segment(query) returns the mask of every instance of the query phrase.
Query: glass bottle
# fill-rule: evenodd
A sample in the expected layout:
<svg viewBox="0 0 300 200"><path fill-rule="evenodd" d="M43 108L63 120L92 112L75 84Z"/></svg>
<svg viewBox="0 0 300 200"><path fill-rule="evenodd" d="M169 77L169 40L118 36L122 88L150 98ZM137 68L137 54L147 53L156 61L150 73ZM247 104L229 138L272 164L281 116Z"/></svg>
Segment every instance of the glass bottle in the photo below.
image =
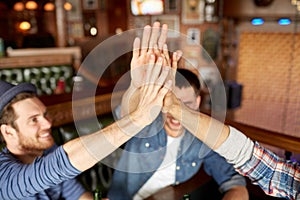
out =
<svg viewBox="0 0 300 200"><path fill-rule="evenodd" d="M5 52L4 41L1 37L0 40L0 57L4 57L5 56Z"/></svg>
<svg viewBox="0 0 300 200"><path fill-rule="evenodd" d="M92 199L97 200L101 200L102 199L102 195L101 191L97 188L96 190L95 188L94 194L94 198Z"/></svg>
<svg viewBox="0 0 300 200"><path fill-rule="evenodd" d="M182 199L183 200L191 200L190 195L189 194L185 194Z"/></svg>

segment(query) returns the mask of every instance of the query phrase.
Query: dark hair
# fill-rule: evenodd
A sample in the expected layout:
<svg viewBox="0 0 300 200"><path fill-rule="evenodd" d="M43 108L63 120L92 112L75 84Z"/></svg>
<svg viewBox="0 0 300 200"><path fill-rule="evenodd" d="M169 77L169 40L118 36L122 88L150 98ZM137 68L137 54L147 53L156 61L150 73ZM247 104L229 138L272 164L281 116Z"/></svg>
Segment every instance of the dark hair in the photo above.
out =
<svg viewBox="0 0 300 200"><path fill-rule="evenodd" d="M18 130L18 126L15 123L15 121L17 117L12 105L17 102L25 99L30 98L36 97L36 94L34 93L20 93L17 95L4 107L0 116L0 125L5 124L10 125L17 130ZM2 136L1 129L0 132L0 145L6 144Z"/></svg>
<svg viewBox="0 0 300 200"><path fill-rule="evenodd" d="M0 118L0 125L5 124L7 124L12 126L15 128L17 128L14 123L17 117L13 108L12 105L17 102L25 99L30 98L36 97L36 94L32 93L20 93L14 97L3 109Z"/></svg>
<svg viewBox="0 0 300 200"><path fill-rule="evenodd" d="M180 88L187 87L193 87L194 90L196 95L200 95L201 85L199 79L196 74L191 71L186 69L181 68L177 70L175 78L175 82L176 81L175 85Z"/></svg>

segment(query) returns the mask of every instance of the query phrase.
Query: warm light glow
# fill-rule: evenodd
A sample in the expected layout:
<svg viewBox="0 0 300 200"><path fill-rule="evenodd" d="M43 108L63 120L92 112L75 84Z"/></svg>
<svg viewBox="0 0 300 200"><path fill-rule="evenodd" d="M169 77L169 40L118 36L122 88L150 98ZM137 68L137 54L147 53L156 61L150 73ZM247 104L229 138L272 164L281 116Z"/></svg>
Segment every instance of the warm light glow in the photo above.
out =
<svg viewBox="0 0 300 200"><path fill-rule="evenodd" d="M44 10L47 11L54 11L55 7L54 3L50 2L46 3L44 6Z"/></svg>
<svg viewBox="0 0 300 200"><path fill-rule="evenodd" d="M72 8L72 4L68 2L67 1L64 5L64 9L68 11L70 11Z"/></svg>
<svg viewBox="0 0 300 200"><path fill-rule="evenodd" d="M91 27L90 29L90 33L92 36L96 36L98 31L97 32L97 28L95 27Z"/></svg>
<svg viewBox="0 0 300 200"><path fill-rule="evenodd" d="M122 28L116 28L115 33L117 34L121 34L123 32Z"/></svg>
<svg viewBox="0 0 300 200"><path fill-rule="evenodd" d="M297 4L297 0L291 0L291 4L294 5L296 5Z"/></svg>
<svg viewBox="0 0 300 200"><path fill-rule="evenodd" d="M19 29L23 31L26 31L30 29L31 28L31 24L27 21L24 21L19 24Z"/></svg>
<svg viewBox="0 0 300 200"><path fill-rule="evenodd" d="M38 8L38 4L34 1L27 1L25 5L25 8L29 10L34 10Z"/></svg>
<svg viewBox="0 0 300 200"><path fill-rule="evenodd" d="M25 6L24 5L22 2L16 2L14 5L13 9L16 11L23 11Z"/></svg>
<svg viewBox="0 0 300 200"><path fill-rule="evenodd" d="M133 15L158 15L163 13L164 9L164 5L162 0L131 0L131 10Z"/></svg>

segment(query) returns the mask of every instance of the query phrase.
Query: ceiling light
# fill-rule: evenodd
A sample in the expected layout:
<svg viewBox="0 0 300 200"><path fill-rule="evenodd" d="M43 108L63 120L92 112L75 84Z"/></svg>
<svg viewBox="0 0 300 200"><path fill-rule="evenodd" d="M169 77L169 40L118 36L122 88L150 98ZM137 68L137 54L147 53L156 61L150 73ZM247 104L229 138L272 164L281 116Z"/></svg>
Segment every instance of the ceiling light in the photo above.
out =
<svg viewBox="0 0 300 200"><path fill-rule="evenodd" d="M27 21L22 21L19 25L19 29L23 31L26 31L30 29L31 28L31 24Z"/></svg>
<svg viewBox="0 0 300 200"><path fill-rule="evenodd" d="M47 2L44 6L44 10L47 11L54 11L55 7L54 3L50 2Z"/></svg>
<svg viewBox="0 0 300 200"><path fill-rule="evenodd" d="M17 11L23 11L25 7L23 3L21 2L16 2L13 7L14 10Z"/></svg>
<svg viewBox="0 0 300 200"><path fill-rule="evenodd" d="M289 25L291 22L291 20L287 18L282 18L278 20L278 24L281 25Z"/></svg>
<svg viewBox="0 0 300 200"><path fill-rule="evenodd" d="M255 18L251 20L252 25L260 25L264 24L264 20L261 18Z"/></svg>
<svg viewBox="0 0 300 200"><path fill-rule="evenodd" d="M64 5L64 9L68 11L70 11L72 8L72 4L68 2L65 2Z"/></svg>
<svg viewBox="0 0 300 200"><path fill-rule="evenodd" d="M34 10L38 8L38 4L34 1L27 1L25 4L25 8L29 10Z"/></svg>

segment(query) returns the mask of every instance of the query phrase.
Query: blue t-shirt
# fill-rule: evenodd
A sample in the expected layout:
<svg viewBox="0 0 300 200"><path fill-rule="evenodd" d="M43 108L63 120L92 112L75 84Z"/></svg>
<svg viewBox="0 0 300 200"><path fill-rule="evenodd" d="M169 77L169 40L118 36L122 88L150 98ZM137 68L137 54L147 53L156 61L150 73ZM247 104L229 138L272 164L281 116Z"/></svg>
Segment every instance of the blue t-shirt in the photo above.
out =
<svg viewBox="0 0 300 200"><path fill-rule="evenodd" d="M80 183L76 181L75 177L82 172L72 166L62 146L54 146L50 149L44 152L44 156L36 158L32 164L23 164L9 152L7 148L4 148L0 154L0 200L10 200L14 199L31 200L39 199L46 200L57 200L61 199L72 200L78 199L85 191L85 190Z"/></svg>

